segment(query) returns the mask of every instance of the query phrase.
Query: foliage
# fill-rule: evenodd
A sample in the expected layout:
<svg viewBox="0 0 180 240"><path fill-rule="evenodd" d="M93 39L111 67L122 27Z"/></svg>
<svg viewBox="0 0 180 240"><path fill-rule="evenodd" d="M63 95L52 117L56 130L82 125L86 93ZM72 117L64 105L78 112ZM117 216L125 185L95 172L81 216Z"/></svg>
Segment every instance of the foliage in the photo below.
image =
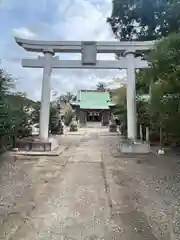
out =
<svg viewBox="0 0 180 240"><path fill-rule="evenodd" d="M124 86L117 88L114 95L112 99L112 101L116 103L117 106L121 107L125 107L126 105L126 87Z"/></svg>
<svg viewBox="0 0 180 240"><path fill-rule="evenodd" d="M50 111L49 126L49 130L52 132L58 132L60 126L59 125L60 118L59 113L59 111L57 107L51 103L50 107Z"/></svg>
<svg viewBox="0 0 180 240"><path fill-rule="evenodd" d="M150 112L152 124L152 129L157 131L160 129L162 129L163 134L166 139L170 142L178 140L179 142L180 138L180 126L179 121L180 111L179 106L180 108L180 99L179 95L173 94L167 94L167 88L168 90L167 82L162 81L157 83L153 86L152 93L152 97L150 107Z"/></svg>
<svg viewBox="0 0 180 240"><path fill-rule="evenodd" d="M119 39L125 41L134 39L143 41L150 40L155 40L168 35L172 32L178 32L180 28L180 2L177 0L171 1L173 0L140 0L142 1L136 0L112 0L113 6L111 17L107 19L110 24L114 34Z"/></svg>
<svg viewBox="0 0 180 240"><path fill-rule="evenodd" d="M152 69L157 80L161 79L169 83L168 88L165 90L170 93L179 92L180 88L180 80L179 82L180 74L180 57L179 59L180 53L180 34L172 33L174 34L172 34L156 43L154 48L152 52L150 54Z"/></svg>
<svg viewBox="0 0 180 240"><path fill-rule="evenodd" d="M68 93L59 96L56 101L61 102L59 103L64 102L66 103L69 102L75 98L74 94L70 93L72 92L66 92Z"/></svg>
<svg viewBox="0 0 180 240"><path fill-rule="evenodd" d="M126 87L122 85L122 87L117 88L114 95L113 100L116 104L116 107L115 112L119 119L121 123L121 127L120 131L125 135L127 134L127 112L126 93ZM136 103L137 109L137 117L138 125L141 124L145 126L149 126L150 118L148 110L148 103L145 101L139 100L138 99Z"/></svg>
<svg viewBox="0 0 180 240"><path fill-rule="evenodd" d="M32 124L39 123L40 119L40 105L41 103L40 102L36 102L36 103L32 105L33 108L30 114L30 119L31 117Z"/></svg>
<svg viewBox="0 0 180 240"><path fill-rule="evenodd" d="M151 68L143 70L138 70L136 73L136 89L138 94L150 94L150 102L137 101L138 124L151 125L151 131L158 133L161 132L163 138L168 140L170 142L178 142L180 139L180 124L178 120L180 112L179 106L180 100L179 94L180 90L180 36L179 32L180 28L180 2L177 0L173 1L167 0L140 0L114 0L113 5L112 16L107 20L110 24L115 35L119 39L123 41L134 40L138 40L143 41L160 39L155 45L153 50L148 55L143 57L151 61Z"/></svg>
<svg viewBox="0 0 180 240"><path fill-rule="evenodd" d="M64 122L66 126L69 126L74 116L74 113L71 106L70 108L68 108L65 114L64 119L65 122Z"/></svg>
<svg viewBox="0 0 180 240"><path fill-rule="evenodd" d="M148 103L143 101L137 101L136 105L137 109L137 113L138 123L142 125L149 125L149 120L148 107Z"/></svg>
<svg viewBox="0 0 180 240"><path fill-rule="evenodd" d="M179 69L180 63L179 57L180 51L180 33L174 33L156 43L153 50L149 55L151 59L151 68L149 73L149 78L154 78L154 82L152 86L151 96L151 100L149 104L149 114L151 118L151 126L152 130L158 132L162 132L164 140L165 138L169 142L175 142L180 140L180 125L178 119L179 119L180 111L179 107L180 105L180 98L179 94L180 90L180 67Z"/></svg>
<svg viewBox="0 0 180 240"><path fill-rule="evenodd" d="M20 92L13 93L14 81L11 75L7 74L4 70L0 69L0 150L3 150L7 148L9 144L15 144L15 138L19 138L27 136L30 134L31 130L30 126L32 122L31 115L31 111L28 110L31 108L33 109L34 104L36 103L31 100L27 99L25 94Z"/></svg>
<svg viewBox="0 0 180 240"><path fill-rule="evenodd" d="M60 116L61 114L64 118L64 123L67 127L70 124L74 115L72 108L70 103L76 99L76 97L71 92L67 92L67 93L62 95L58 97L54 103L56 106L59 105L60 111Z"/></svg>
<svg viewBox="0 0 180 240"><path fill-rule="evenodd" d="M96 89L99 91L103 91L102 92L106 91L107 86L106 83L102 82L100 82L96 85Z"/></svg>
<svg viewBox="0 0 180 240"><path fill-rule="evenodd" d="M115 90L114 95L112 99L112 101L116 104L115 113L118 118L120 122L120 130L123 135L126 135L127 133L127 113L126 96L126 89L125 85L120 85L121 80L119 83L120 87ZM116 78L116 84L118 80Z"/></svg>
<svg viewBox="0 0 180 240"><path fill-rule="evenodd" d="M154 76L153 72L151 68L147 68L149 69L142 69L136 72L136 90L137 94L141 95L148 94L149 94L151 85L153 84L154 80Z"/></svg>
<svg viewBox="0 0 180 240"><path fill-rule="evenodd" d="M6 96L10 91L13 86L13 81L12 77L8 74L2 69L0 69L0 134L1 136L5 135L6 131L6 126L10 119L8 117L8 105L7 101Z"/></svg>

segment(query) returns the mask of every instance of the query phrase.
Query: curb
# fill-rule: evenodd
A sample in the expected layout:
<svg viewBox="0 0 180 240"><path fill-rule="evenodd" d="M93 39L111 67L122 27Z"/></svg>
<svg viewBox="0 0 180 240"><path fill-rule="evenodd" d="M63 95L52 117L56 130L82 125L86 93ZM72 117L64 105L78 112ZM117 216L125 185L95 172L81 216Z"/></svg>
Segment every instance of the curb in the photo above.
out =
<svg viewBox="0 0 180 240"><path fill-rule="evenodd" d="M25 156L58 156L63 152L68 149L68 146L63 146L65 147L60 146L54 150L50 152L40 152L26 151L22 151L12 152L10 153L14 156L24 155Z"/></svg>

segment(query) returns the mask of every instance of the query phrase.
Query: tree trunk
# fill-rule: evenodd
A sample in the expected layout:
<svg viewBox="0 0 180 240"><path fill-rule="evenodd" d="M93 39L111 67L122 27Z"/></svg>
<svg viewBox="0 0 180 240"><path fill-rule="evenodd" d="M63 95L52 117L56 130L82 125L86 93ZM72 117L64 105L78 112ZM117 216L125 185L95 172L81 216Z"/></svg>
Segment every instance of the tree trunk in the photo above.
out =
<svg viewBox="0 0 180 240"><path fill-rule="evenodd" d="M140 140L143 141L143 127L141 123L140 126Z"/></svg>
<svg viewBox="0 0 180 240"><path fill-rule="evenodd" d="M0 152L3 152L5 149L4 140L4 136L0 136Z"/></svg>
<svg viewBox="0 0 180 240"><path fill-rule="evenodd" d="M162 149L164 144L163 143L163 130L161 126L160 127L160 148Z"/></svg>
<svg viewBox="0 0 180 240"><path fill-rule="evenodd" d="M15 135L13 135L12 137L12 141L13 145L12 143L13 146L11 147L16 148L16 141L17 139Z"/></svg>

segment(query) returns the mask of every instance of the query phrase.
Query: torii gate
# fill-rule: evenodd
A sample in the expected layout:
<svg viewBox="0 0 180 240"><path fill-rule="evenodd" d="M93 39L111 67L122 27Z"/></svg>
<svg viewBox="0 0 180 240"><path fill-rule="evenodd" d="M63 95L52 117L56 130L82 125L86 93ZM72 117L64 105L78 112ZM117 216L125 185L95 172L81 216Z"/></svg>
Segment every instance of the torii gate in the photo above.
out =
<svg viewBox="0 0 180 240"><path fill-rule="evenodd" d="M137 42L133 41L129 42L113 42L77 41L46 41L28 40L15 37L15 41L26 50L33 52L40 52L44 54L44 58L39 56L37 59L22 59L22 67L39 68L43 68L42 94L41 99L40 122L40 138L44 140L48 139L49 120L50 104L50 84L52 69L55 68L65 68L96 69L127 69L127 113L128 139L136 140L137 134L136 99L135 69L144 68L148 68L148 62L140 57L135 57L135 53L141 53L147 51L153 47L154 42L150 41L142 42ZM54 56L56 52L65 53L81 53L81 60L59 60L59 57ZM118 60L97 60L97 53L110 53L119 54L123 57Z"/></svg>

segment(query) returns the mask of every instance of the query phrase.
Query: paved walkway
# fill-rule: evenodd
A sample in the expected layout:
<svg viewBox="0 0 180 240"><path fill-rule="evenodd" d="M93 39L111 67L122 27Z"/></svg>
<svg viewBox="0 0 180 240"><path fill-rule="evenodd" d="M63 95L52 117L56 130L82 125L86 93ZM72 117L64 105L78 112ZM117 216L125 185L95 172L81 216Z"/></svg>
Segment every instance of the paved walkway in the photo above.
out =
<svg viewBox="0 0 180 240"><path fill-rule="evenodd" d="M120 138L115 134L109 134L106 128L100 129L81 129L81 134L76 136L70 135L64 136L61 140L61 144L70 146L63 154L58 157L47 157L20 159L15 162L13 160L4 162L1 169L0 184L1 199L0 212L0 239L15 240L48 240L73 239L78 240L85 239L94 240L92 239L111 240L109 239L134 240L179 239L170 234L172 229L168 226L164 231L161 223L167 219L156 220L155 227L149 217L153 216L151 202L152 194L147 201L146 197L147 192L143 188L143 183L144 179L139 176L143 165L138 161L147 161L145 156L129 157L122 156L116 148ZM160 215L160 209L156 209L157 215ZM156 197L156 201L161 199L161 197ZM141 184L138 180L142 180Z"/></svg>

